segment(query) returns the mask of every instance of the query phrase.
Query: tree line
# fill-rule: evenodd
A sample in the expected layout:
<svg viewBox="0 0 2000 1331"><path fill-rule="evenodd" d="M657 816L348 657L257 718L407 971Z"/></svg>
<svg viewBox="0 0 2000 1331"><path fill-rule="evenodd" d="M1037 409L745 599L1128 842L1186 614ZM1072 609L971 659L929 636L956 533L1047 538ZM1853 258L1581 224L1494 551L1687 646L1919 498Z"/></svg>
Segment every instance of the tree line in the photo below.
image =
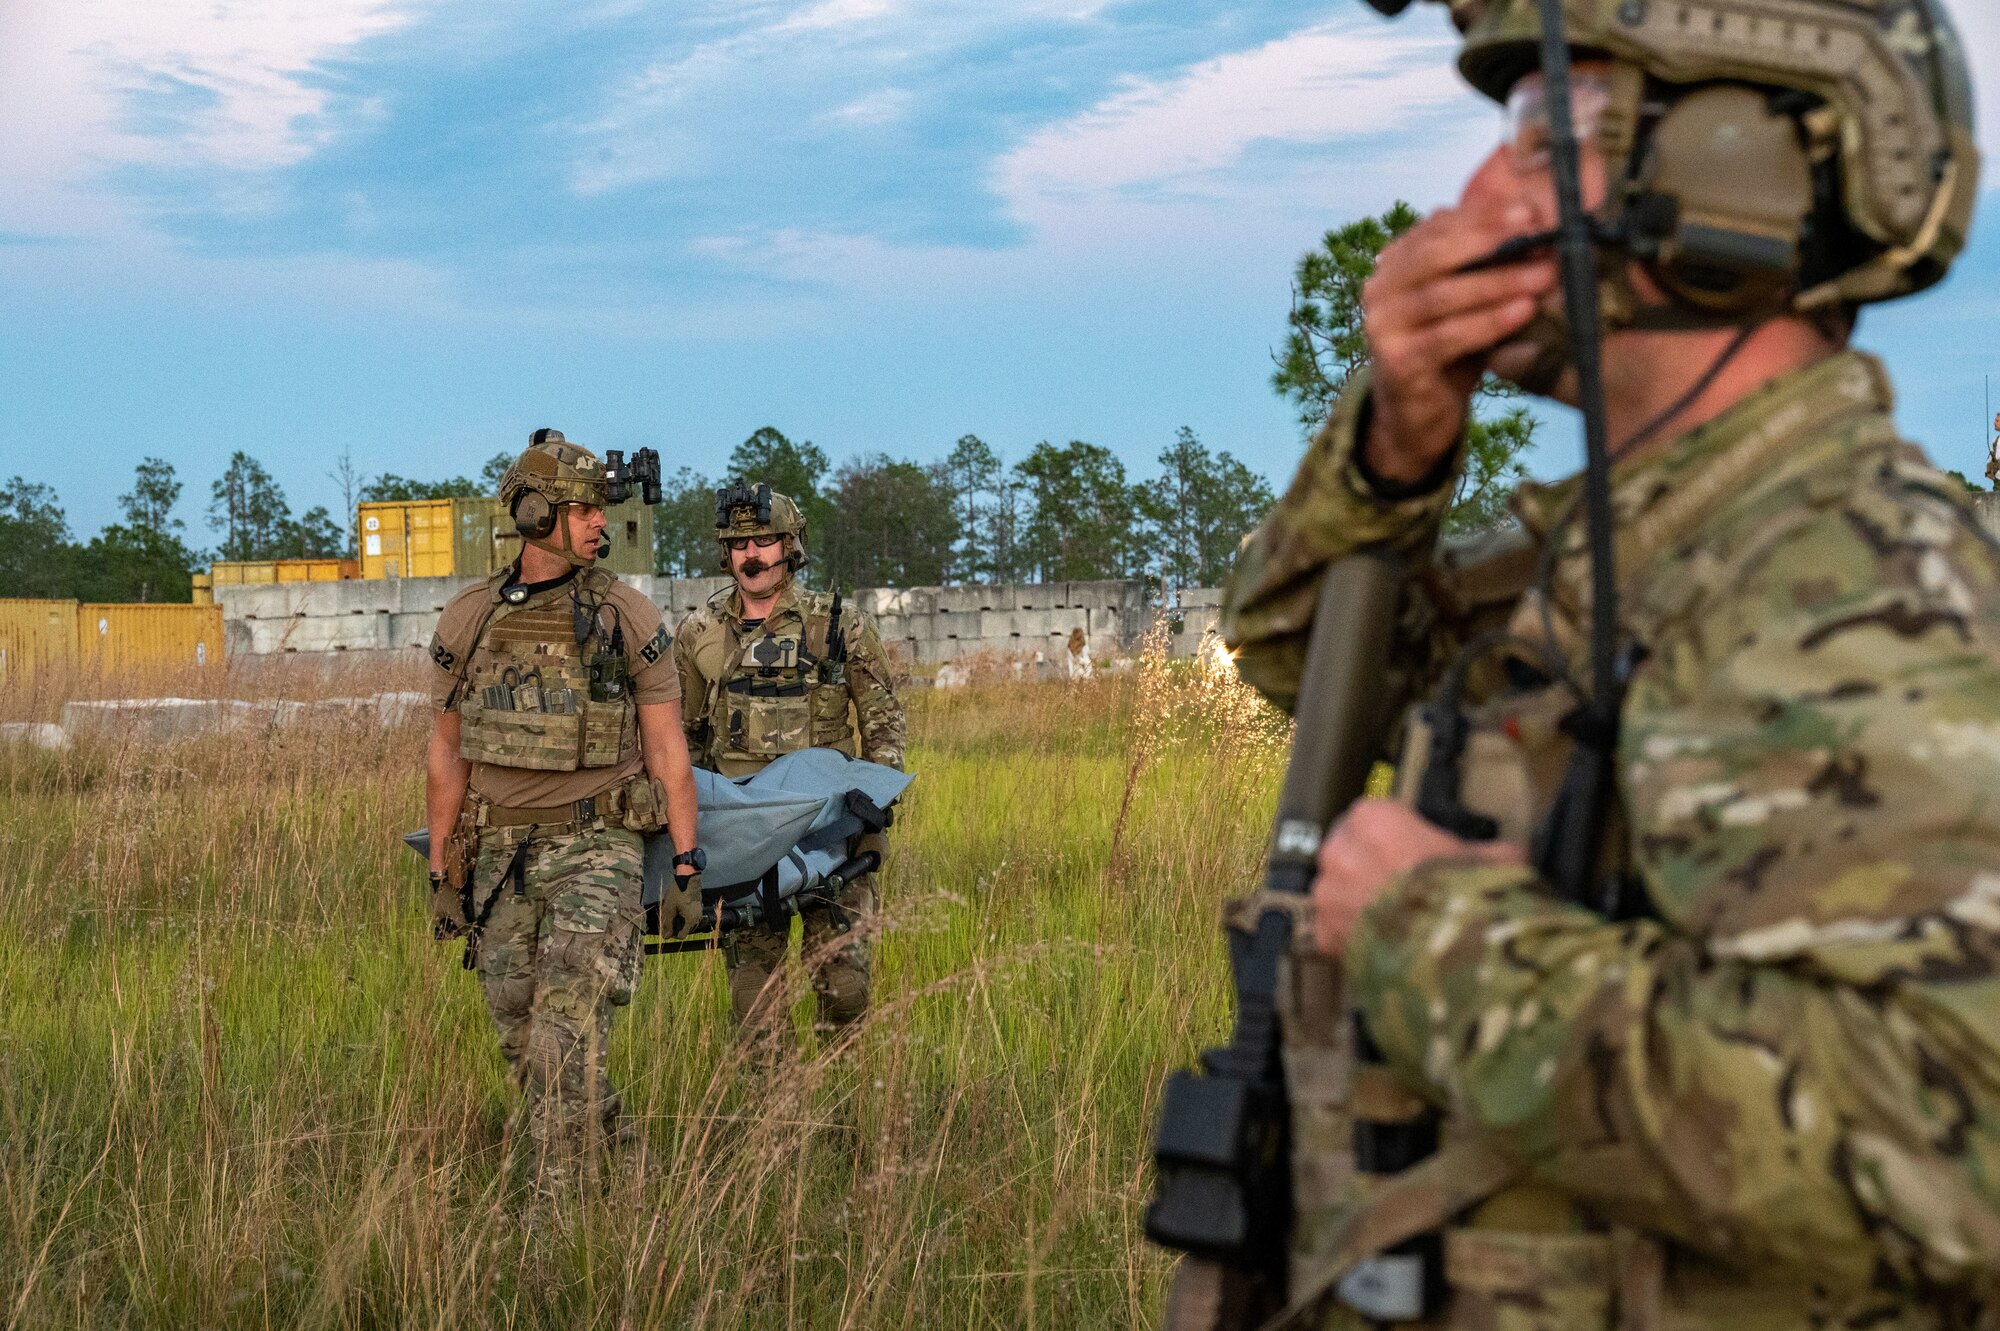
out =
<svg viewBox="0 0 2000 1331"><path fill-rule="evenodd" d="M665 501L655 512L655 566L662 575L699 576L720 571L714 541L714 491L721 480L760 479L798 500L807 518L817 581L851 587L1150 577L1168 586L1214 586L1224 578L1238 541L1274 501L1269 485L1227 451L1213 452L1187 427L1156 455L1157 474L1135 481L1109 449L1083 441L1039 443L1011 465L977 435L963 435L943 461L930 464L867 452L834 467L818 446L766 426L736 445L720 478L683 466L665 479ZM342 493L342 519L318 505L295 517L281 487L258 460L238 450L210 489L209 526L220 538L212 554L188 545L184 524L172 514L183 488L169 462L147 457L120 503L122 519L86 542L75 541L53 489L15 477L0 486L0 576L11 595L109 601L188 600L192 570L211 558L223 560L353 557L355 503L493 496L514 455L497 453L474 475L423 481L389 473L364 478L344 454L327 476ZM1366 357L1361 291L1383 248L1417 222L1417 212L1401 204L1329 231L1296 265L1283 345L1273 353L1272 388L1293 405L1303 433L1316 431ZM1535 424L1510 388L1489 378L1479 390L1467 430L1467 463L1445 525L1450 532L1473 531L1506 520L1505 498L1519 476Z"/></svg>
<svg viewBox="0 0 2000 1331"><path fill-rule="evenodd" d="M1159 454L1160 474L1134 483L1109 449L1081 441L1039 444L1011 468L978 436L962 436L944 462L926 464L869 452L834 468L821 448L766 426L734 447L723 476L711 479L684 465L665 480L665 502L655 510L655 565L661 575L704 576L720 572L714 536L714 491L723 481L762 480L798 501L807 519L816 580L849 587L1004 581L1047 581L1151 576L1175 586L1211 585L1224 574L1238 539L1272 502L1268 485L1228 452L1212 452L1187 428ZM186 602L193 571L208 562L354 557L353 503L493 496L514 455L492 456L477 475L425 481L389 474L363 479L344 457L330 477L343 490L346 522L319 505L295 515L281 485L258 459L238 450L210 489L207 524L218 539L212 551L195 546L175 510L185 489L170 462L150 456L137 467L131 491L119 497L121 518L85 543L76 540L54 489L16 476L0 485L0 575L12 595L105 601Z"/></svg>
<svg viewBox="0 0 2000 1331"><path fill-rule="evenodd" d="M1111 450L1087 442L1039 443L1011 467L978 435L961 436L943 461L925 464L877 452L862 454L835 468L820 447L766 426L735 447L720 478L682 467L665 480L666 500L655 515L656 566L664 575L701 576L720 571L714 537L714 491L724 481L763 480L798 501L806 519L816 581L845 586L900 586L1153 577L1173 586L1212 585L1224 575L1237 543L1273 500L1268 484L1227 451L1212 451L1186 427L1158 456L1158 475L1134 482Z"/></svg>

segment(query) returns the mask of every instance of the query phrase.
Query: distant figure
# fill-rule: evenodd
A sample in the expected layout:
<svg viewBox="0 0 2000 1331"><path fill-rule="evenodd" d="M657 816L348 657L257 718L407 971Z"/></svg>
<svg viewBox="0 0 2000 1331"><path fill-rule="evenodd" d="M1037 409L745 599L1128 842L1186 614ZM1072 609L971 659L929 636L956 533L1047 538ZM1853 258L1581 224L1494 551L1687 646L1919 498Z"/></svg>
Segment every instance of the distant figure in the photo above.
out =
<svg viewBox="0 0 2000 1331"><path fill-rule="evenodd" d="M1089 678L1093 672L1093 665L1088 650L1086 635L1081 627L1073 628L1068 640L1066 653L1062 662L1064 677L1070 680Z"/></svg>
<svg viewBox="0 0 2000 1331"><path fill-rule="evenodd" d="M1985 471L1988 480L1996 489L2000 489L2000 414L1996 414L1993 427L1996 433L1989 450L1989 459Z"/></svg>

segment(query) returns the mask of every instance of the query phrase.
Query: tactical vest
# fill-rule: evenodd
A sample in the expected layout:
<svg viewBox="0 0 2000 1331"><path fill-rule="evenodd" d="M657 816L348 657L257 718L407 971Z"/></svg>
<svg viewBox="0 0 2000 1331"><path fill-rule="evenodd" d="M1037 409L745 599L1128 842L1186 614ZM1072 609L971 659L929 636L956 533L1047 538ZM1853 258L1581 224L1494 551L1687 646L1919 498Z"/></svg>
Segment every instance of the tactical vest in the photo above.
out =
<svg viewBox="0 0 2000 1331"><path fill-rule="evenodd" d="M470 761L506 767L562 772L618 766L638 748L637 715L625 656L606 640L602 624L589 629L587 639L579 642L575 593L608 603L612 576L595 569L583 571L572 584L537 595L515 606L499 596L506 574L496 578L490 590L492 603L472 651L460 701L462 755Z"/></svg>
<svg viewBox="0 0 2000 1331"><path fill-rule="evenodd" d="M784 626L765 624L746 632L725 617L719 617L732 643L723 671L710 683L705 715L708 722L706 765L733 774L763 766L781 755L809 747L832 748L852 758L857 750L845 681L825 658L830 614L819 598L808 593L799 598L796 615L789 609L777 613Z"/></svg>

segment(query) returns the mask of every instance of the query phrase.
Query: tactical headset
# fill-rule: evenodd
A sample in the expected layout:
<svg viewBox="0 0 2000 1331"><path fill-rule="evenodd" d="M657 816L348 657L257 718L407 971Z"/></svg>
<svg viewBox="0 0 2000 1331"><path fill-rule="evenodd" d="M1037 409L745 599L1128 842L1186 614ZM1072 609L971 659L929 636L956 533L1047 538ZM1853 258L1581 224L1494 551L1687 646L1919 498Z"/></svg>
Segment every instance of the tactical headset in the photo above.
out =
<svg viewBox="0 0 2000 1331"><path fill-rule="evenodd" d="M548 538L554 532L557 520L557 508L541 493L531 489L524 491L515 497L510 511L517 531L523 538L539 540ZM542 428L533 432L530 441L531 447L548 443L553 430Z"/></svg>

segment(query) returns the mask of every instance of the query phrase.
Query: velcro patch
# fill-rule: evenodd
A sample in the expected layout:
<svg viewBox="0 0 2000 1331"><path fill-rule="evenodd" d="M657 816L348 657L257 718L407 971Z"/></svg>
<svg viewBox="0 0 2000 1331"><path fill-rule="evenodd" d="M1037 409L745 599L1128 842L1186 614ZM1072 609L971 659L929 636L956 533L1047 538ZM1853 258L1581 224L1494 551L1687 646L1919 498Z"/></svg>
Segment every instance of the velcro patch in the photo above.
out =
<svg viewBox="0 0 2000 1331"><path fill-rule="evenodd" d="M648 665L655 664L670 648L673 638L664 623L641 650L640 655Z"/></svg>
<svg viewBox="0 0 2000 1331"><path fill-rule="evenodd" d="M430 651L431 657L440 669L449 672L454 670L458 659L455 653L447 648L440 637L434 636Z"/></svg>

